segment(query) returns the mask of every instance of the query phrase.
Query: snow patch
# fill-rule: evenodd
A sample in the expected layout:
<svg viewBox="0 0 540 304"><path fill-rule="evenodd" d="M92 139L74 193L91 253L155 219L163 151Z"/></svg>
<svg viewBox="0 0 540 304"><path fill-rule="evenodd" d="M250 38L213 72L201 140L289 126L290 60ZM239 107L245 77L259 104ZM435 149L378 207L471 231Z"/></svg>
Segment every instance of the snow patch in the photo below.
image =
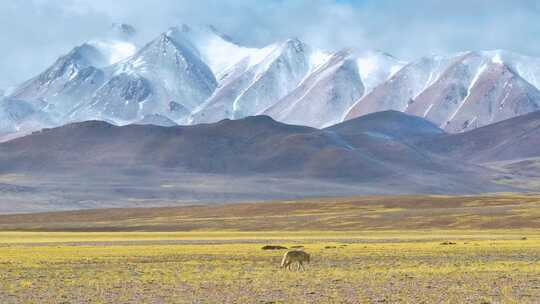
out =
<svg viewBox="0 0 540 304"><path fill-rule="evenodd" d="M503 64L503 60L501 56L500 52L498 52L492 57L491 61L496 64Z"/></svg>
<svg viewBox="0 0 540 304"><path fill-rule="evenodd" d="M370 93L372 89L381 83L388 80L404 67L407 63L396 59L390 55L377 51L368 51L357 56L356 61L359 73L365 89L364 95Z"/></svg>
<svg viewBox="0 0 540 304"><path fill-rule="evenodd" d="M124 41L114 40L107 41L92 41L88 43L95 47L105 55L108 59L110 65L117 63L125 59L134 55L137 51L137 47L132 43Z"/></svg>
<svg viewBox="0 0 540 304"><path fill-rule="evenodd" d="M455 112L451 115L447 121L448 122L452 121L459 112L463 106L467 101L469 98L471 93L479 78L487 68L487 64L483 64L477 71L474 76L467 91L467 94L458 107Z"/></svg>
<svg viewBox="0 0 540 304"><path fill-rule="evenodd" d="M369 77L378 67L379 66L377 61L376 58L372 57L365 57L363 58L358 58L357 60L358 68L362 77L362 79L365 79Z"/></svg>
<svg viewBox="0 0 540 304"><path fill-rule="evenodd" d="M433 108L434 104L431 104L426 110L423 115L424 118L426 118L431 110Z"/></svg>
<svg viewBox="0 0 540 304"><path fill-rule="evenodd" d="M506 89L506 92L500 104L500 109L503 109L506 101L508 98L512 90L512 83L508 83L508 81L507 81L504 86L504 89Z"/></svg>
<svg viewBox="0 0 540 304"><path fill-rule="evenodd" d="M316 70L324 64L332 57L332 53L320 50L316 50L311 53L311 54L309 58L309 64L311 71L315 71Z"/></svg>

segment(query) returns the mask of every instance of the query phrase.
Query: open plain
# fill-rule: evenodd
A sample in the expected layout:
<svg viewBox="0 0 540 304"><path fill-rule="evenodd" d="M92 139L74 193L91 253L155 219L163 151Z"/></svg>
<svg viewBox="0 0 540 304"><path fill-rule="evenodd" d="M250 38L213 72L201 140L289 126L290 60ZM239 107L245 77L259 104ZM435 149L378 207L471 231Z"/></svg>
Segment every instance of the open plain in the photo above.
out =
<svg viewBox="0 0 540 304"><path fill-rule="evenodd" d="M192 207L139 209L120 209L0 216L0 303L540 303L540 234L539 197L534 195L501 194L486 196L454 197L430 196L385 197L366 197ZM305 271L280 270L279 264L285 250L261 250L267 244L302 248L313 256Z"/></svg>

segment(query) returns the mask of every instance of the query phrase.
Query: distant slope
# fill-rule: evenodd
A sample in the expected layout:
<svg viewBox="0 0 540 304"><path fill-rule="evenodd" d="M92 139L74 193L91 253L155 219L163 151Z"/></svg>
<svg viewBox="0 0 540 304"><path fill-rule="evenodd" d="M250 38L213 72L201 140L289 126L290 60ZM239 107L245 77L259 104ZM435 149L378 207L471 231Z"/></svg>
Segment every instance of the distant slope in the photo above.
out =
<svg viewBox="0 0 540 304"><path fill-rule="evenodd" d="M28 212L120 207L171 206L209 202L223 202L369 194L411 194L426 193L447 194L480 193L531 189L515 183L494 184L492 180L500 181L501 172L471 163L469 159L454 151L438 150L433 147L445 147L447 141L454 138L424 119L393 111L368 115L324 129L282 124L264 115L201 125L164 127L152 125L130 125L121 127L98 121L83 122L46 130L0 144L0 182L7 186L1 189L0 213Z"/></svg>
<svg viewBox="0 0 540 304"><path fill-rule="evenodd" d="M0 215L0 230L65 231L206 231L210 230L241 231L336 231L438 229L493 229L526 228L539 229L540 225L535 211L540 207L540 201L538 195L504 194L506 195L460 196L376 196L278 201L263 203L248 203L207 206L194 206L167 208L109 209L18 215Z"/></svg>
<svg viewBox="0 0 540 304"><path fill-rule="evenodd" d="M474 162L486 162L527 158L540 156L540 111L531 113L513 118L464 133L451 135L445 135L435 138L428 139L420 141L419 146L432 152L437 154L441 154Z"/></svg>
<svg viewBox="0 0 540 304"><path fill-rule="evenodd" d="M538 60L503 51L460 52L450 56L436 56L423 58L406 66L388 80L382 83L361 99L352 107L346 117L348 119L383 110L397 110L422 117L436 124L447 132L456 133L467 131L540 109L540 92L534 84L538 84Z"/></svg>
<svg viewBox="0 0 540 304"><path fill-rule="evenodd" d="M198 173L244 175L269 174L278 176L303 177L362 182L387 182L391 180L410 185L411 190L417 191L419 186L435 187L436 191L447 189L451 192L470 191L472 184L481 184L482 168L473 168L424 152L409 144L408 139L419 134L439 134L441 131L429 123L398 112L388 112L368 116L323 130L279 123L266 116L256 116L234 121L224 120L218 123L183 127L179 126L170 128L147 125L114 126L107 123L94 121L73 124L32 134L0 145L0 167L2 173L23 172L62 172L76 169L81 172L98 168L115 171L127 168L157 168L186 173ZM436 181L446 176L448 180L443 187ZM350 130L363 130L359 133L354 133ZM489 188L491 184L485 183L485 189ZM447 188L451 183L452 189Z"/></svg>
<svg viewBox="0 0 540 304"><path fill-rule="evenodd" d="M403 112L389 110L370 114L363 116L359 119L352 119L325 129L337 132L343 135L347 135L370 134L374 136L381 136L396 139L426 138L432 136L444 134L445 132L434 124L422 118L402 113Z"/></svg>

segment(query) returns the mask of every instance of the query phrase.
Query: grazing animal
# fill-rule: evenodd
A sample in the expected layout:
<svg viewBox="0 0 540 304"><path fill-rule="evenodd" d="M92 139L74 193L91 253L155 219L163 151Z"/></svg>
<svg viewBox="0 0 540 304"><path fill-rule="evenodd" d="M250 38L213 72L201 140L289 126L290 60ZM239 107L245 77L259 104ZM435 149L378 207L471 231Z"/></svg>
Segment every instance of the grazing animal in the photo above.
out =
<svg viewBox="0 0 540 304"><path fill-rule="evenodd" d="M283 256L283 258L281 264L281 268L287 268L292 271L292 267L291 267L293 263L297 263L297 270L301 270L299 269L305 270L303 263L305 262L309 263L310 261L310 255L307 253L301 250L291 250L286 252Z"/></svg>

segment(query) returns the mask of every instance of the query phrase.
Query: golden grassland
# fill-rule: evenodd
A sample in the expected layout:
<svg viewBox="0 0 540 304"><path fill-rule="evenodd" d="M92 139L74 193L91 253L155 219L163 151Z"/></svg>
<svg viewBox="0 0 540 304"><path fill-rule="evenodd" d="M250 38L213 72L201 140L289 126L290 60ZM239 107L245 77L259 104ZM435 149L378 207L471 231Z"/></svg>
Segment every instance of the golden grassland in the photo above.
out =
<svg viewBox="0 0 540 304"><path fill-rule="evenodd" d="M540 229L540 195L536 194L506 194L475 196L376 196L316 199L259 203L159 208L92 210L65 212L0 216L0 230L33 231L173 231L298 231L349 231L372 230L476 229L512 229L529 228Z"/></svg>
<svg viewBox="0 0 540 304"><path fill-rule="evenodd" d="M229 205L225 206L145 209L126 209L0 216L0 303L318 303L540 303L540 199L535 195L502 194L497 196L453 197L436 196L424 197L371 197ZM260 248L267 244L302 247L313 256L305 272L281 270L278 265L285 250L265 251Z"/></svg>
<svg viewBox="0 0 540 304"><path fill-rule="evenodd" d="M423 232L400 231L384 232L352 232L244 233L229 232L145 233L0 233L0 303L538 303L540 296L540 231L510 231L472 232L465 236L456 232L439 231ZM277 243L290 247L299 244L312 255L312 262L305 272L292 272L279 269L279 262L284 251L261 251L262 244ZM454 245L443 245L443 240L451 241Z"/></svg>

